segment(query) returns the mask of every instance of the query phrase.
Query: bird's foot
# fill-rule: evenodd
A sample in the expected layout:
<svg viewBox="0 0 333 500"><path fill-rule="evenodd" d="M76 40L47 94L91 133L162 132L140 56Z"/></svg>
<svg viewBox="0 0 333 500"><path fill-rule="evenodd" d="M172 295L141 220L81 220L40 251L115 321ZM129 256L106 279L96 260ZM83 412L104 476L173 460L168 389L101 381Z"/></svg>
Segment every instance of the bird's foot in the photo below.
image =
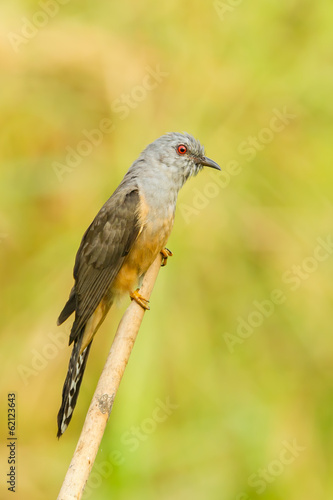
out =
<svg viewBox="0 0 333 500"><path fill-rule="evenodd" d="M130 296L131 300L135 300L144 310L150 310L149 304L149 300L145 299L139 292L139 289L134 290L136 291L130 293Z"/></svg>
<svg viewBox="0 0 333 500"><path fill-rule="evenodd" d="M162 254L162 261L161 265L162 267L166 265L168 257L174 256L173 255L173 254L168 248L164 248L160 253Z"/></svg>

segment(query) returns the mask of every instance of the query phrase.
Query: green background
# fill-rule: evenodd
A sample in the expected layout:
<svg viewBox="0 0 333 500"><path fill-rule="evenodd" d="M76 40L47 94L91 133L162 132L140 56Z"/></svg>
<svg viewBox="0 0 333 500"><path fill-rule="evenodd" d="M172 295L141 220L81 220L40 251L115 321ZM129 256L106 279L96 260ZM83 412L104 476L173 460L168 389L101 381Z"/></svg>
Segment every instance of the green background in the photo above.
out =
<svg viewBox="0 0 333 500"><path fill-rule="evenodd" d="M175 225L168 245L175 254L160 274L119 391L84 498L131 500L202 499L325 500L333 497L332 450L333 442L332 249L323 250L320 241L330 242L333 234L332 208L333 6L329 3L294 0L202 2L62 2L53 0L53 12L41 15L41 5L33 1L2 2L0 9L0 87L1 157L0 180L1 360L0 497L9 498L4 479L8 471L6 441L7 392L16 392L18 423L17 499L56 498L76 444L94 390L127 299L105 321L94 341L74 418L60 442L56 438L56 418L70 351L66 344L71 322L58 328L55 322L72 286L72 267L81 236L105 200L111 195L131 163L148 143L167 131L188 131L203 142L207 154L222 166L222 173L206 169L197 177L189 181L180 194ZM104 118L112 121L114 127L72 168L57 175L55 165L64 164L68 148L78 149L85 138L83 131L97 129ZM146 89L148 71L159 69L163 74L154 89ZM177 406L157 422L158 400ZM27 22L44 25L26 32L30 37L19 38ZM283 111L293 116L279 122L271 119ZM131 97L121 114L118 102Z"/></svg>

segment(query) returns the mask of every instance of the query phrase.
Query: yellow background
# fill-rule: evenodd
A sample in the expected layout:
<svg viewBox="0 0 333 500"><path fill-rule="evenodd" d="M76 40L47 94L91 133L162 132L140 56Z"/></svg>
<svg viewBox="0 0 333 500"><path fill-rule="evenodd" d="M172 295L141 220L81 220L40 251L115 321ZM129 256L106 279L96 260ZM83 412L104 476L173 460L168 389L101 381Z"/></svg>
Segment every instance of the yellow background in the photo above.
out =
<svg viewBox="0 0 333 500"><path fill-rule="evenodd" d="M126 370L96 462L86 498L128 500L204 499L325 500L333 497L332 451L333 443L333 415L332 292L333 255L317 246L333 237L332 164L333 6L328 2L295 0L202 2L82 2L53 0L51 15L40 14L43 4L31 1L3 2L0 8L0 88L1 156L0 179L1 360L0 497L13 498L7 491L4 476L8 472L6 443L7 393L17 392L17 499L56 498L76 444L86 412L126 301L106 320L94 341L74 418L60 442L56 438L56 418L70 351L64 340L70 329L70 322L58 328L55 322L72 286L72 267L81 236L103 203L111 195L132 162L147 144L167 131L187 131L203 141L208 155L222 166L222 173L206 169L180 192L176 221L169 245L175 255L160 273L146 316ZM113 128L77 165L58 177L54 165L65 162L68 147L76 149L85 138L83 131L97 129L104 118L112 121ZM168 401L177 406L163 422L152 421L158 402ZM153 89L146 89L148 72L157 68L164 74ZM258 324L242 338L237 331L241 320ZM146 430L131 447L126 439L136 427ZM293 115L276 131L275 113ZM276 289L284 303L268 305ZM120 114L119 101L130 95L130 103ZM301 448L294 455L286 453L286 443ZM249 141L259 140L251 153L244 153ZM266 316L256 310L266 304ZM265 474L260 487L252 484Z"/></svg>

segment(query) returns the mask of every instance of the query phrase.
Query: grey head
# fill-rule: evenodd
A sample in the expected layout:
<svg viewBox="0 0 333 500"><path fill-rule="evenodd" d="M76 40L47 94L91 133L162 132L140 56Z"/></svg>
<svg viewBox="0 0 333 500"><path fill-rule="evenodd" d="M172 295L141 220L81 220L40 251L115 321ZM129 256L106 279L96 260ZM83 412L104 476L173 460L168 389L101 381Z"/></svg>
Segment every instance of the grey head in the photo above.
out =
<svg viewBox="0 0 333 500"><path fill-rule="evenodd" d="M188 178L197 174L205 166L221 170L218 164L205 156L204 147L191 134L171 132L160 137L146 147L138 159L132 166L131 170L141 170L140 177L144 172L147 176L153 176L157 175L172 182L175 188L180 188Z"/></svg>

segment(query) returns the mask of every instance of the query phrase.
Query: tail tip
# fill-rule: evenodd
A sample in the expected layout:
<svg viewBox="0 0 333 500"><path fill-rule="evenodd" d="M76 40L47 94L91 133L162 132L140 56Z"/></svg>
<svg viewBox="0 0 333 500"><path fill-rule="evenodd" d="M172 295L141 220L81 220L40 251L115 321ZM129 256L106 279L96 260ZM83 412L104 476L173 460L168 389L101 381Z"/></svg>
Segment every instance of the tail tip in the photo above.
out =
<svg viewBox="0 0 333 500"><path fill-rule="evenodd" d="M61 422L58 422L58 428L57 435L58 441L62 435L63 435L66 430L69 424L64 421Z"/></svg>

